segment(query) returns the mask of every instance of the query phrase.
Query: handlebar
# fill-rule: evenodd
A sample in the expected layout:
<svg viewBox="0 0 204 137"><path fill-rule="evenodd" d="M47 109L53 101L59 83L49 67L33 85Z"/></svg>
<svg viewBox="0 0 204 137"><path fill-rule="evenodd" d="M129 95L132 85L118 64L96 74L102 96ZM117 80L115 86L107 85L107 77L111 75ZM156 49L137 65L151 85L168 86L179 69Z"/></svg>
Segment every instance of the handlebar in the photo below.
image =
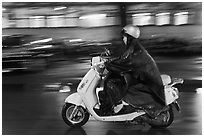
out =
<svg viewBox="0 0 204 137"><path fill-rule="evenodd" d="M111 51L104 47L104 52L101 53L101 57L108 56L109 56L111 55Z"/></svg>
<svg viewBox="0 0 204 137"><path fill-rule="evenodd" d="M172 82L171 86L175 85L176 84L183 84L184 80L181 78L172 78Z"/></svg>
<svg viewBox="0 0 204 137"><path fill-rule="evenodd" d="M91 66L103 64L108 60L100 56L96 56L98 57L93 57L91 61L91 65L93 65Z"/></svg>

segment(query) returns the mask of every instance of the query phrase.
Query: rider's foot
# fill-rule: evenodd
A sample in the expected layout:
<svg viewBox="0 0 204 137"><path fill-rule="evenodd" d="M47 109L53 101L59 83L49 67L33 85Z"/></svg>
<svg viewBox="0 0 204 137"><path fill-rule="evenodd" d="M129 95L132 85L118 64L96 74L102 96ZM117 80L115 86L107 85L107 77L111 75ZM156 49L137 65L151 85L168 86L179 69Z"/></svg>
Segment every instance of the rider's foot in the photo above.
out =
<svg viewBox="0 0 204 137"><path fill-rule="evenodd" d="M119 104L113 108L114 113L119 113L122 109L124 105L122 103L120 104Z"/></svg>
<svg viewBox="0 0 204 137"><path fill-rule="evenodd" d="M122 109L117 113L115 113L115 115L119 115L131 113L135 111L136 110L132 107L128 105L123 105Z"/></svg>

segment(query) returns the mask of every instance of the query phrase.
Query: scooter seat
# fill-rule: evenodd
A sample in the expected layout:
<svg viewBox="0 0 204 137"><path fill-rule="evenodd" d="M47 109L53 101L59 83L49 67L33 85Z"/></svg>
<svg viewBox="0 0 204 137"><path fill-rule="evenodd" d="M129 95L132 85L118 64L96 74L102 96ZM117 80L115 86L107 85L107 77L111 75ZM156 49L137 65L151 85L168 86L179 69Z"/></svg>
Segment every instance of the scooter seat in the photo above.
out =
<svg viewBox="0 0 204 137"><path fill-rule="evenodd" d="M161 78L164 86L169 84L173 81L171 81L171 77L168 75L163 74L162 76L161 74Z"/></svg>

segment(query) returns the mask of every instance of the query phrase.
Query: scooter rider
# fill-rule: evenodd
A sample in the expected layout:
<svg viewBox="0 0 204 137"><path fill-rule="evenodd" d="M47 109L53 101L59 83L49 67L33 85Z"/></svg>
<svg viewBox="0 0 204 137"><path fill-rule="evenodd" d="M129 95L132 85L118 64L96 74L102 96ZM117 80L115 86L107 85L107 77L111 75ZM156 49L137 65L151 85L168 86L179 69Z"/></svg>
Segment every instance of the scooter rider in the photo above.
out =
<svg viewBox="0 0 204 137"><path fill-rule="evenodd" d="M124 75L128 86L121 88L123 84L118 84L119 80L118 79L114 79L106 81L107 87L104 93L101 92L99 97L101 97L101 108L103 111L103 107L107 107L108 103L111 108L113 104L120 104L115 107L116 110L119 106L119 110L115 111L115 113L125 113L122 111L126 111L124 105L121 104L121 100L122 100L136 107L142 106L144 108L148 111L150 115L153 115L159 110L165 106L164 87L161 79L159 70L154 60L144 48L139 41L140 31L138 27L132 25L128 25L123 28L122 32L123 40L125 44L126 48L125 52L119 57L111 61L105 63L107 69L114 74ZM103 98L106 96L106 99ZM108 101L107 99L108 95Z"/></svg>

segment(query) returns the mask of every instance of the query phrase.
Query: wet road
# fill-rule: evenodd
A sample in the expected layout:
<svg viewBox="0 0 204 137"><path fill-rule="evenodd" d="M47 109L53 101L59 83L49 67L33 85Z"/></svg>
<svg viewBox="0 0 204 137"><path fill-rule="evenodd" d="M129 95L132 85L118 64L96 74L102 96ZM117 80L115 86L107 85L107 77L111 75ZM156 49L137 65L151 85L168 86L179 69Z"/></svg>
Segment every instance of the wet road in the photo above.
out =
<svg viewBox="0 0 204 137"><path fill-rule="evenodd" d="M181 113L175 112L175 119L172 125L167 129L151 129L148 125L144 126L133 125L129 123L107 122L94 121L92 117L82 128L72 128L66 125L63 121L60 113L64 100L69 93L62 93L58 92L59 87L59 83L67 81L72 82L75 90L75 86L79 81L89 67L89 60L85 59L80 59L57 63L52 66L43 72L39 73L23 73L3 74L2 79L2 133L4 135L72 135L76 134L81 135L125 135L131 134L132 135L149 134L153 135L157 134L176 135L198 135L202 134L202 92L196 92L196 88L201 88L201 76L202 72L201 63L202 57L181 58L177 59L171 58L156 57L155 59L162 73L166 73L171 75L174 77L181 77L186 80L183 86L178 86L181 92L179 102L182 109Z"/></svg>

